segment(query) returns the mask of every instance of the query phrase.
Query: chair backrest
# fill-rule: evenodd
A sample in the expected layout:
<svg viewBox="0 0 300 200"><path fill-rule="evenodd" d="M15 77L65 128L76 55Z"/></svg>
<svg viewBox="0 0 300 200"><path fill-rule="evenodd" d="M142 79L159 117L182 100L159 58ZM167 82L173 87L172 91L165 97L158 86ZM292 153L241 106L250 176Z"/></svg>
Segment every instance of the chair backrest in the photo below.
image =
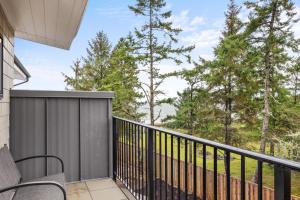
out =
<svg viewBox="0 0 300 200"><path fill-rule="evenodd" d="M0 149L0 189L3 188L14 185L18 184L20 180L21 176L19 170L18 170L13 158L7 146L6 145ZM0 200L10 200L12 197L15 191L10 191L0 194Z"/></svg>

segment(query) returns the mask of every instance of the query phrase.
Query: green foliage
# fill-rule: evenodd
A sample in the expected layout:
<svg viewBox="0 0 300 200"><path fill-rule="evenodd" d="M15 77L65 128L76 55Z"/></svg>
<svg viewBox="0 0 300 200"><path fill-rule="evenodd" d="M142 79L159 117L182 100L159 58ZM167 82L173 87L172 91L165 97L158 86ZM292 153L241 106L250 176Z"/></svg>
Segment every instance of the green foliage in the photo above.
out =
<svg viewBox="0 0 300 200"><path fill-rule="evenodd" d="M288 68L289 83L288 83L290 91L291 91L293 98L294 104L296 104L298 103L298 99L300 87L300 57L297 58L293 61L290 68Z"/></svg>
<svg viewBox="0 0 300 200"><path fill-rule="evenodd" d="M187 82L188 86L172 103L176 108L176 116L168 116L164 121L165 125L177 129L182 128L195 135L238 146L244 145L247 141L257 141L261 139L261 149L265 151L266 143L270 144L270 149L273 144L278 145L277 153L282 152L283 157L287 156L292 157L293 153L289 154L279 151L283 144L295 144L299 141L293 136L300 131L299 123L300 117L298 98L300 71L299 58L292 59L290 52L298 50L299 40L295 38L291 28L296 21L295 16L294 5L291 1L283 0L274 0L270 1L262 0L244 3L250 12L248 22L244 24L238 17L240 9L233 0L229 1L228 11L224 14L226 18L224 30L218 44L214 50L214 59L210 61L201 59L199 64L195 63L195 67L191 70L185 70L168 74L170 76L178 76ZM296 150L289 150L289 152L296 152ZM294 145L286 145L290 148Z"/></svg>
<svg viewBox="0 0 300 200"><path fill-rule="evenodd" d="M287 73L291 59L290 52L298 50L299 40L294 38L294 34L291 28L294 23L298 21L295 17L296 13L294 3L289 0L274 0L270 1L264 0L259 0L258 2L250 1L246 2L245 4L250 11L249 20L245 33L247 39L255 51L258 58L256 65L252 65L258 73L257 81L259 84L259 89L256 94L256 96L261 97L260 103L262 110L258 117L262 117L262 122L260 146L260 152L265 153L266 151L266 142L274 143L274 137L279 134L287 134L290 129L291 131L290 117L298 117L291 114L288 109L289 103L289 98L288 91L286 87Z"/></svg>
<svg viewBox="0 0 300 200"><path fill-rule="evenodd" d="M248 76L251 71L243 64L246 62L247 54L247 47L248 45L246 40L242 33L243 23L238 17L240 11L240 7L236 5L234 1L231 0L228 6L228 10L225 14L226 19L225 22L225 27L218 45L214 50L215 59L211 61L206 62L207 71L204 77L207 84L210 95L214 105L214 111L216 122L220 128L223 124L224 129L219 131L221 135L223 131L224 138L223 142L227 144L231 144L236 131L232 125L236 121L242 118L240 111L243 109L248 102L248 99L244 97L251 95L251 90L244 90L240 87L247 86L248 82L252 82L252 76Z"/></svg>
<svg viewBox="0 0 300 200"><path fill-rule="evenodd" d="M138 108L144 103L141 101L142 95L138 89L140 85L138 78L138 70L136 60L133 54L134 49L132 47L134 42L130 35L126 38L121 38L114 48L112 50L107 35L100 31L95 38L89 42L89 47L87 50L87 56L82 59L82 64L78 59L72 67L75 76L69 76L65 75L65 81L69 89L92 91L115 91L115 97L113 100L113 113L118 116L136 120L140 120L145 114L138 112Z"/></svg>
<svg viewBox="0 0 300 200"><path fill-rule="evenodd" d="M172 14L171 11L165 10L166 2L163 0L138 0L134 6L129 6L129 9L137 15L144 18L145 20L144 24L139 28L134 29L136 43L135 47L137 58L143 67L142 71L149 77L149 82L141 85L148 104L150 111L149 110L151 124L154 125L155 121L161 116L155 116L154 111L154 107L160 105L160 101L158 100L158 96L163 95L163 91L159 88L166 76L162 75L157 64L165 60L171 60L178 64L182 64L181 56L185 56L190 61L189 52L195 47L191 46L187 47L177 45L178 41L177 37L181 30L177 28L174 28L170 18Z"/></svg>

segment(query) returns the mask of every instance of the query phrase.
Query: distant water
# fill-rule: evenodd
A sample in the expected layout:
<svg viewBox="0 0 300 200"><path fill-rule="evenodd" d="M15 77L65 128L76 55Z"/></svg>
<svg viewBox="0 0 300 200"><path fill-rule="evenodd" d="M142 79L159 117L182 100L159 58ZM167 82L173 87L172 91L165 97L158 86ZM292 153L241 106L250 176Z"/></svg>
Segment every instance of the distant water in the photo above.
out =
<svg viewBox="0 0 300 200"><path fill-rule="evenodd" d="M162 105L155 107L154 112L155 110L155 116L157 116L161 110L160 118L156 121L156 123L160 123L162 119L169 115L175 115L176 109L175 111L175 107L169 104L162 104ZM149 124L150 123L149 108L148 106L144 106L139 109L140 113L141 112L147 113L143 120L143 123Z"/></svg>

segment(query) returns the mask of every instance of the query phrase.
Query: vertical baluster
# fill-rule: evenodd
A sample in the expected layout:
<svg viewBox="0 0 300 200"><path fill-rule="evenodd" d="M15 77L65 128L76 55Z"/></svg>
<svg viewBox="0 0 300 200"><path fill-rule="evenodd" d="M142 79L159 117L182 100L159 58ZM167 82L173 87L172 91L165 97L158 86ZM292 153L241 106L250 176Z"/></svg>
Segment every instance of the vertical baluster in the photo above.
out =
<svg viewBox="0 0 300 200"><path fill-rule="evenodd" d="M274 194L275 200L291 200L291 169L287 168L287 167L276 164L274 166Z"/></svg>
<svg viewBox="0 0 300 200"><path fill-rule="evenodd" d="M135 163L134 158L134 125L135 124L131 123L131 184L132 192L134 195L135 179L134 168L135 164L134 161Z"/></svg>
<svg viewBox="0 0 300 200"><path fill-rule="evenodd" d="M135 195L137 198L138 186L137 188L138 184L138 180L137 167L137 133L136 124L134 124L134 161L135 159L134 166L134 172L135 176L134 174L135 185L134 190L135 188Z"/></svg>
<svg viewBox="0 0 300 200"><path fill-rule="evenodd" d="M160 131L159 132L159 164L160 162L159 169L160 167L159 172L160 183L159 194L159 199L161 200L162 198L162 188L161 190L162 186L162 135Z"/></svg>
<svg viewBox="0 0 300 200"><path fill-rule="evenodd" d="M145 172L144 167L144 154L145 156L144 149L145 145L144 144L144 127L141 127L141 154L142 152L141 156L142 172L142 200L144 200L145 193L145 189L146 187L144 183L144 177L145 175L144 170Z"/></svg>
<svg viewBox="0 0 300 200"><path fill-rule="evenodd" d="M242 154L241 159L241 187L240 185L241 189L241 195L240 199L242 200L245 200L245 158Z"/></svg>
<svg viewBox="0 0 300 200"><path fill-rule="evenodd" d="M128 122L125 122L125 147L126 149L125 154L125 158L126 166L125 166L126 182L127 188L129 187L128 176L128 167L129 153L128 138Z"/></svg>
<svg viewBox="0 0 300 200"><path fill-rule="evenodd" d="M151 178L149 179L149 175L150 175L151 171L150 169L151 169L150 163L148 162L150 154L149 153L150 151L151 153L151 149L149 151L149 143L154 143L151 141L153 138L149 141L149 134L150 132L151 136L153 136L153 130L148 128L147 131L148 129L148 134L145 135L145 141L146 139L145 143L146 149L148 153L145 160L146 168L146 184L150 185L149 184L148 180L149 181L150 180L152 185L152 181ZM154 195L152 194L153 192L153 188L149 190L146 190L146 199L150 199L151 200L151 198L149 198L149 195ZM152 158L150 156L150 162ZM153 150L152 149L152 154L153 154ZM153 169L153 164L152 167ZM151 144L150 147L151 148ZM151 187L153 186L149 186ZM153 149L153 146L152 147Z"/></svg>
<svg viewBox="0 0 300 200"><path fill-rule="evenodd" d="M152 200L154 199L154 179L153 174L154 176L153 169L153 139L154 135L153 133L153 129L149 128L148 127L147 142L147 176L148 186L147 195L147 199Z"/></svg>
<svg viewBox="0 0 300 200"><path fill-rule="evenodd" d="M167 190L168 186L168 164L167 149L167 133L165 133L165 199L167 199L168 195L167 196L168 192Z"/></svg>
<svg viewBox="0 0 300 200"><path fill-rule="evenodd" d="M140 176L140 127L138 124L137 129L138 129L137 134L138 134L137 137L137 155L138 153L137 158L138 156L137 164L138 182L138 199L141 199L141 191Z"/></svg>
<svg viewBox="0 0 300 200"><path fill-rule="evenodd" d="M135 167L136 173L135 172L136 179L135 177L136 183L136 194L139 195L140 188L139 187L140 176L139 169L139 161L140 159L138 155L139 155L139 144L138 135L139 137L138 132L138 124L136 127L136 133L135 131L136 137L136 148L135 146L136 151L135 152L136 156L135 159L136 157L135 162Z"/></svg>
<svg viewBox="0 0 300 200"><path fill-rule="evenodd" d="M193 169L193 179L194 177L193 182L193 199L196 200L197 198L197 142L194 141L193 150L193 158L194 162Z"/></svg>
<svg viewBox="0 0 300 200"><path fill-rule="evenodd" d="M122 163L121 171L122 183L124 183L124 121L122 121L122 133L121 131L122 136L121 139L122 151L121 155Z"/></svg>
<svg viewBox="0 0 300 200"><path fill-rule="evenodd" d="M132 125L129 121L129 159L130 157L129 162L129 179L130 189L131 193L133 191L132 188L133 190L132 185L132 177L133 179L132 172Z"/></svg>
<svg viewBox="0 0 300 200"><path fill-rule="evenodd" d="M174 198L174 191L173 186L174 188L173 172L174 172L173 167L173 150L174 152L173 145L174 145L173 142L173 135L171 135L171 199L173 200Z"/></svg>
<svg viewBox="0 0 300 200"><path fill-rule="evenodd" d="M184 157L185 161L185 199L187 200L188 194L188 142L186 138L185 140L185 150L184 155L185 153L185 159Z"/></svg>
<svg viewBox="0 0 300 200"><path fill-rule="evenodd" d="M118 129L117 127L118 135L117 139L118 145L118 149L117 153L118 159L117 169L118 167L117 172L118 172L117 175L118 180L120 176L120 166L121 162L120 155L121 150L120 141L121 132L120 129L120 122L122 121L118 120L117 119Z"/></svg>
<svg viewBox="0 0 300 200"><path fill-rule="evenodd" d="M123 182L125 185L125 180L126 174L125 176L126 171L125 173L126 166L125 159L126 161L125 156L126 155L125 148L126 148L125 143L126 142L125 139L125 127L126 129L125 124L125 122L123 122L123 139L122 137L123 143L122 142L123 148L123 156L122 154L123 158L123 160L122 164L123 162L122 177Z"/></svg>
<svg viewBox="0 0 300 200"><path fill-rule="evenodd" d="M131 124L131 186L133 196L134 194L134 177L135 179L134 172L134 125L133 123L129 123Z"/></svg>
<svg viewBox="0 0 300 200"><path fill-rule="evenodd" d="M226 167L225 165L226 171L226 200L230 200L231 183L230 176L230 152L226 151L225 153Z"/></svg>
<svg viewBox="0 0 300 200"><path fill-rule="evenodd" d="M128 121L127 124L127 149L128 153L127 151L128 155L127 168L127 182L129 191L131 190L130 187L131 189L130 178L130 155L131 157L130 150L130 125Z"/></svg>
<svg viewBox="0 0 300 200"><path fill-rule="evenodd" d="M157 133L155 129L154 136L154 178L155 182L154 189L154 195L156 199L157 196Z"/></svg>
<svg viewBox="0 0 300 200"><path fill-rule="evenodd" d="M113 118L113 131L112 129L113 133L113 180L116 181L117 167L117 143L118 145L117 140L117 132L116 127L117 129L116 120L117 119Z"/></svg>
<svg viewBox="0 0 300 200"><path fill-rule="evenodd" d="M214 147L214 200L217 200L218 198L218 194L217 196L218 192L218 170L217 166L218 158L218 154L217 150L218 151L216 147Z"/></svg>
<svg viewBox="0 0 300 200"><path fill-rule="evenodd" d="M177 144L178 144L177 148L177 152L178 156L177 154L178 159L177 157L178 161L177 173L178 177L178 200L180 200L181 194L180 179L180 163L181 165L180 156L180 139L178 136L177 140Z"/></svg>
<svg viewBox="0 0 300 200"><path fill-rule="evenodd" d="M131 123L131 182L132 194L134 194L134 184L135 186L134 181L135 177L134 170L134 125L135 124Z"/></svg>
<svg viewBox="0 0 300 200"><path fill-rule="evenodd" d="M262 161L258 161L258 172L257 176L258 192L258 200L262 200L262 191L263 187L262 189L263 181L262 166Z"/></svg>
<svg viewBox="0 0 300 200"><path fill-rule="evenodd" d="M207 145L203 144L203 150L202 148L203 158L203 195L202 200L206 200L206 182L207 184L206 179L206 146Z"/></svg>

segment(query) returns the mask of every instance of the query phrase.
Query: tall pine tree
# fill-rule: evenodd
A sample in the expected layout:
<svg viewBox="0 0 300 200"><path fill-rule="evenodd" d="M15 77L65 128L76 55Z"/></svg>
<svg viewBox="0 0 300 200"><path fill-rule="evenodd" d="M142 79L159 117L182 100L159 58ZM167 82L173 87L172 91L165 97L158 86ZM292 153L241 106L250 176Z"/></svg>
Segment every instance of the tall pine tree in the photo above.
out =
<svg viewBox="0 0 300 200"><path fill-rule="evenodd" d="M64 75L66 84L76 90L100 91L102 89L103 83L102 83L104 79L108 73L109 63L111 51L111 44L106 34L102 30L96 34L96 37L89 42L89 47L86 49L87 53L86 57L82 58L82 62L77 60L72 68L75 74L75 77ZM80 63L82 66L80 70Z"/></svg>
<svg viewBox="0 0 300 200"><path fill-rule="evenodd" d="M287 63L291 58L289 57L288 50L296 51L299 41L295 39L294 34L291 29L292 25L297 21L295 18L296 13L294 3L290 0L260 0L255 2L249 1L245 3L245 4L250 11L249 19L249 23L246 30L246 34L249 34L248 39L256 49L260 57L257 67L260 74L262 87L258 95L262 97L263 110L262 115L262 123L260 147L260 153L266 153L266 146L267 138L272 138L271 132L271 128L276 120L276 113L281 103L280 101L285 99L284 97L284 79L285 75L282 71L286 71ZM252 180L257 181L257 170Z"/></svg>
<svg viewBox="0 0 300 200"><path fill-rule="evenodd" d="M250 21L246 30L249 35L248 39L251 41L253 46L259 51L260 61L257 66L261 76L263 104L263 122L261 136L260 152L265 153L266 142L266 138L269 137L270 119L272 115L271 107L270 103L274 107L278 103L275 99L279 99L280 89L283 88L284 71L288 65L287 62L291 59L288 54L288 50L296 50L299 43L299 41L295 39L290 27L297 21L295 18L295 8L293 3L289 0L261 0L257 2L246 2L246 6L250 9Z"/></svg>
<svg viewBox="0 0 300 200"><path fill-rule="evenodd" d="M246 47L244 39L241 35L242 23L238 16L241 8L235 4L234 0L230 0L228 7L228 10L225 14L226 19L225 24L225 29L222 34L220 42L214 50L215 58L212 62L207 62L209 71L206 78L209 90L212 95L215 102L214 104L217 105L215 109L220 110L220 112L214 112L219 115L215 117L223 122L224 130L224 144L231 144L231 142L233 131L232 125L233 121L233 115L238 111L234 108L239 102L237 90L239 79L242 79L240 72L245 55L245 51Z"/></svg>
<svg viewBox="0 0 300 200"><path fill-rule="evenodd" d="M188 54L193 48L192 46L188 47L174 47L178 42L177 37L181 30L173 27L173 25L170 19L171 15L171 11L166 11L166 4L165 0L137 0L137 3L133 6L129 6L129 9L135 13L136 15L145 18L145 23L139 29L135 29L135 33L137 44L136 49L140 63L144 67L141 71L145 72L149 80L147 83L143 83L142 88L144 92L149 108L150 122L152 126L160 116L159 115L155 116L154 109L159 103L158 96L164 93L159 88L166 77L162 75L158 65L165 60L172 60L177 64L181 64L180 56L183 55L189 58Z"/></svg>

